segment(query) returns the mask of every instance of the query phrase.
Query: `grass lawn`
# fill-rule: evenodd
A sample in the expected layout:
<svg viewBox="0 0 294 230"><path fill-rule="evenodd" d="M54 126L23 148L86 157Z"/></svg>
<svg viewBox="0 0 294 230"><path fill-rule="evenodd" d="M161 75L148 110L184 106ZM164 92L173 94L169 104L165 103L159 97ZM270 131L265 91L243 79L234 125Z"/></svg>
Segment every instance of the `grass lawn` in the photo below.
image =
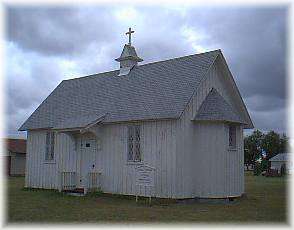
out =
<svg viewBox="0 0 294 230"><path fill-rule="evenodd" d="M113 196L104 194L88 195L84 197L74 197L62 194L55 191L41 190L27 190L23 188L24 184L24 177L12 177L8 179L7 222L12 223L28 222L33 223L53 223L86 222L90 223L123 222L136 222L141 223L145 222L150 223L154 222L171 223L181 222L188 223L214 223L218 222L227 223L263 223L261 224L276 223L287 224L287 195L286 182L290 180L286 178L268 178L260 176L257 177L247 172L245 185L247 196L229 203L190 203L186 204L173 202L165 200L156 200L151 207L147 205L147 199L141 198L137 205L134 197Z"/></svg>

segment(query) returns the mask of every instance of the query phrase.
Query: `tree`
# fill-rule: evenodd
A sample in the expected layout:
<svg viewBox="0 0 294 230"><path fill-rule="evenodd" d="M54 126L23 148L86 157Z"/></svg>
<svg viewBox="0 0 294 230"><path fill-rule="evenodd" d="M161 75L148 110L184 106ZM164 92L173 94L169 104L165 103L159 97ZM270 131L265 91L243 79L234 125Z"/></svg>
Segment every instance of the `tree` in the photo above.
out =
<svg viewBox="0 0 294 230"><path fill-rule="evenodd" d="M260 158L262 151L261 145L263 137L263 133L260 131L259 130L255 130L250 136L245 137L244 142L244 158L245 164L255 164L255 161L259 158Z"/></svg>
<svg viewBox="0 0 294 230"><path fill-rule="evenodd" d="M279 153L280 153L280 138L279 134L274 132L275 131L271 131L264 135L264 136L261 143L261 147L266 153L266 160L268 160Z"/></svg>
<svg viewBox="0 0 294 230"><path fill-rule="evenodd" d="M263 170L270 168L270 164L268 160L272 157L279 153L288 153L288 137L284 134L280 135L272 131L265 134L258 130L255 130L252 134L244 138L244 160L245 165L254 164L254 172L256 176ZM263 159L263 164L256 164L256 160L261 158L263 152L266 152L266 157L267 158Z"/></svg>
<svg viewBox="0 0 294 230"><path fill-rule="evenodd" d="M288 138L284 132L280 138L280 147L279 152L282 153L286 153L290 152L288 150Z"/></svg>

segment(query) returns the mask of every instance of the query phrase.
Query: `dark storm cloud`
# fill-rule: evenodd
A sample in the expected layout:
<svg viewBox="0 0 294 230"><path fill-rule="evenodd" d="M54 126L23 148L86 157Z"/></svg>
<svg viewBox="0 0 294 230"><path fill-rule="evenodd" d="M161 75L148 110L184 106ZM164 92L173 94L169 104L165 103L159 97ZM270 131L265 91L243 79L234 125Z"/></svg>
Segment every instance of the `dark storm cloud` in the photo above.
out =
<svg viewBox="0 0 294 230"><path fill-rule="evenodd" d="M210 9L199 11L190 10L188 14L188 25L198 31L204 31L208 36L201 43L202 46L208 46L216 48L221 48L225 56L229 66L252 117L255 127L265 130L273 129L281 131L285 130L286 126L285 122L286 114L286 96L286 57L287 43L286 39L287 13L287 8L277 7L275 8L243 8L235 9L231 8L225 9Z"/></svg>
<svg viewBox="0 0 294 230"><path fill-rule="evenodd" d="M192 27L204 29L210 37L204 41L203 45L214 44L219 44L225 55L233 74L237 81L243 96L248 97L258 94L265 96L272 96L285 99L286 55L286 18L287 16L285 8L259 8L255 9L247 8L242 8L238 9L212 9L202 12L198 12L189 14L189 21ZM193 26L193 20L197 17L197 21Z"/></svg>
<svg viewBox="0 0 294 230"><path fill-rule="evenodd" d="M85 8L82 11L77 8L8 8L7 13L7 39L16 42L22 48L31 51L40 52L47 55L70 55L81 51L94 42L98 43L102 43L110 42L113 38L112 34L117 34L113 31L114 27L110 26L108 10L98 9L95 11L96 15L89 9Z"/></svg>
<svg viewBox="0 0 294 230"><path fill-rule="evenodd" d="M45 59L36 55L25 55L17 50L19 49L13 47L8 49L10 50L20 57L18 57L13 59L11 63L7 65L6 72L7 70L7 78L5 90L6 98L5 108L8 119L8 132L14 134L16 131L24 121L50 93L59 82L60 75L61 73L55 61L51 59ZM29 63L21 63L22 59L25 62L25 58L32 61L27 62ZM29 69L29 71L25 70Z"/></svg>
<svg viewBox="0 0 294 230"><path fill-rule="evenodd" d="M15 47L9 49L8 60L11 65L7 73L7 102L11 107L7 111L9 132L14 132L57 85L62 79L76 77L114 69L118 68L118 63L113 60L120 55L123 45L127 40L124 34L129 25L136 29L133 41L139 56L144 59L144 63L182 56L213 49L222 49L234 77L256 127L265 130L274 129L278 131L285 131L286 75L286 24L287 12L286 8L178 8L143 7L131 8L124 12L125 7L35 8L11 8L7 12L7 40Z"/></svg>

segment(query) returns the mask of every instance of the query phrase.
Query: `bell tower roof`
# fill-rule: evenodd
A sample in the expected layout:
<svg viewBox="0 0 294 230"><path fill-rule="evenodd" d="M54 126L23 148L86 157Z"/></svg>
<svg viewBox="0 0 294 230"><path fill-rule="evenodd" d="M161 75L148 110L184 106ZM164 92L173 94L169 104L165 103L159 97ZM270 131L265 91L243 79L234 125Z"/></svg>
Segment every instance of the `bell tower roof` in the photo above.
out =
<svg viewBox="0 0 294 230"><path fill-rule="evenodd" d="M130 45L131 44L125 44L122 52L119 58L115 59L116 61L120 62L126 60L133 60L139 62L143 61L144 60L139 57L138 56L136 52L135 47Z"/></svg>

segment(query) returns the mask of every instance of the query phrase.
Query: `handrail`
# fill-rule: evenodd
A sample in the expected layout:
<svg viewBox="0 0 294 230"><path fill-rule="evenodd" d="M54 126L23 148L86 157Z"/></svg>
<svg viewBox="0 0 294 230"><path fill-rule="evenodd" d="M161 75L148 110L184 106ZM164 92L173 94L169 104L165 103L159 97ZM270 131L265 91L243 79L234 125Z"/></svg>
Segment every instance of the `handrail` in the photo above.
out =
<svg viewBox="0 0 294 230"><path fill-rule="evenodd" d="M89 172L88 175L88 188L91 189L97 189L101 187L101 176L100 178L101 172Z"/></svg>
<svg viewBox="0 0 294 230"><path fill-rule="evenodd" d="M61 186L62 190L72 190L76 188L77 184L77 177L76 172L67 171L63 171L62 173L61 171Z"/></svg>
<svg viewBox="0 0 294 230"><path fill-rule="evenodd" d="M61 179L61 184L60 191L71 190L73 190L77 188L77 173L72 171L63 171L60 173ZM89 190L93 190L98 189L101 187L101 172L89 172L87 175L87 187L85 187L85 191Z"/></svg>

